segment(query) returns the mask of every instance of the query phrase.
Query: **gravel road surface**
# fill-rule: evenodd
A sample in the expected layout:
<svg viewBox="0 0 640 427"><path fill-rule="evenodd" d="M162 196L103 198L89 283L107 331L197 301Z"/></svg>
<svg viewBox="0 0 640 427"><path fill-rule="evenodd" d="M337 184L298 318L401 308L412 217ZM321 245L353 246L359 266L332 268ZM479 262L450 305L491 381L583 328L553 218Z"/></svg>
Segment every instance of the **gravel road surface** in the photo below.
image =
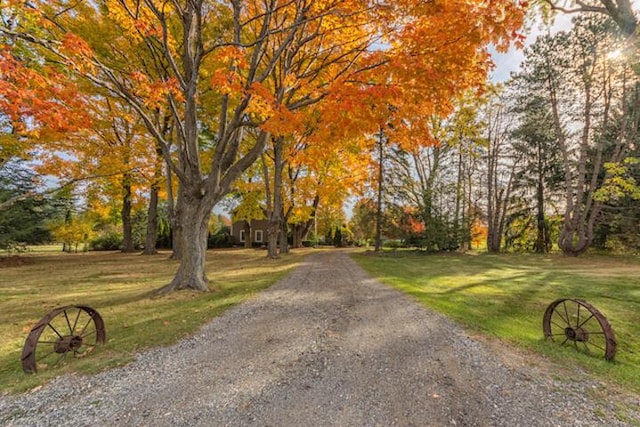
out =
<svg viewBox="0 0 640 427"><path fill-rule="evenodd" d="M68 375L37 390L16 396L0 396L0 426L369 426L620 426L640 423L640 398L616 392L582 373L550 364L536 356L524 354L487 339L474 339L454 323L423 308L412 299L373 280L354 263L344 251L318 251L289 276L251 300L232 309L177 345L141 353L133 364L91 376Z"/></svg>

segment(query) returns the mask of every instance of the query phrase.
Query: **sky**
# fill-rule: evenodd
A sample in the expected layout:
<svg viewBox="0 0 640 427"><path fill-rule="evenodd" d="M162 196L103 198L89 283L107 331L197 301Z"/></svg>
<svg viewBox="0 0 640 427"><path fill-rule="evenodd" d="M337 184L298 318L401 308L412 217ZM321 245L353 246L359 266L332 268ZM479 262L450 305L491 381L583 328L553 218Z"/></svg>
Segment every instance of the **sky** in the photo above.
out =
<svg viewBox="0 0 640 427"><path fill-rule="evenodd" d="M493 72L492 79L495 83L508 81L511 73L519 70L521 62L524 60L524 49L517 49L512 47L507 53L503 54L492 51L492 55L496 66ZM541 22L532 23L531 29L522 32L527 36L525 43L525 47L533 44L539 35L544 34L548 31L552 34L568 29L572 27L571 19L577 15L558 14L555 18L553 25L549 28Z"/></svg>

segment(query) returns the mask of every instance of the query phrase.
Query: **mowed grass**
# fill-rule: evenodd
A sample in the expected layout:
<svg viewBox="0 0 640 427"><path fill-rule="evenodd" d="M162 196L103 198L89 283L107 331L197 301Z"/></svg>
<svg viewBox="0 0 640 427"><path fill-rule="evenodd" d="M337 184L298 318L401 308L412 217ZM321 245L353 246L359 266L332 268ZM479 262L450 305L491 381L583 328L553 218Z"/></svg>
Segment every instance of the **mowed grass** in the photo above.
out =
<svg viewBox="0 0 640 427"><path fill-rule="evenodd" d="M149 257L136 254L106 253L93 252L74 254L29 254L0 263L0 380L0 391L19 392L38 386L62 374L71 372L90 373L130 362L136 353L145 348L168 345L192 333L210 319L272 284L292 270L310 250L298 250L274 260L266 259L266 251L235 249L210 251L207 256L207 272L213 292L203 293L188 291L181 291L158 297L152 296L153 291L170 282L179 263L168 259L169 252ZM66 358L64 363L33 376L22 373L20 358L25 339L36 322L54 308L73 304L88 305L98 310L106 324L107 343L82 359Z"/></svg>
<svg viewBox="0 0 640 427"><path fill-rule="evenodd" d="M355 260L376 278L413 296L426 306L458 321L470 329L540 353L563 364L577 365L603 379L611 380L635 392L640 392L640 257L585 256L572 258L555 255L547 256L525 255L431 255L399 251L378 256L360 253L354 255ZM590 303L606 316L615 331L617 342L617 354L613 362L576 352L575 349L543 340L542 321L544 312L550 303L558 298L580 298Z"/></svg>

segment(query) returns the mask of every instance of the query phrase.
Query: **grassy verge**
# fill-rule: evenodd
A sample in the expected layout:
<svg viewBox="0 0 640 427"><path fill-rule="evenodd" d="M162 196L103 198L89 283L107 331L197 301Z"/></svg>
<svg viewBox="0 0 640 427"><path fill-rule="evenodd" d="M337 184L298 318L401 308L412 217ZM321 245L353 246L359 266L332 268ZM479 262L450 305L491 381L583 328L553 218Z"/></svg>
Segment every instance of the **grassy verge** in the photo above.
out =
<svg viewBox="0 0 640 427"><path fill-rule="evenodd" d="M61 374L70 372L91 373L131 361L136 352L148 347L168 345L192 333L207 321L218 315L225 309L242 301L286 275L310 250L300 250L276 260L267 260L263 250L223 250L208 252L207 271L215 292L201 293L182 291L160 297L150 297L152 291L169 282L178 266L177 262L168 260L168 253L150 257L117 253L89 253L21 256L19 261L0 265L0 321L0 391L19 392L38 386ZM98 310L106 323L107 343L85 358L68 360L52 369L40 372L36 375L27 375L22 372L20 357L25 338L33 325L53 308L71 304L86 304Z"/></svg>
<svg viewBox="0 0 640 427"><path fill-rule="evenodd" d="M540 353L565 364L575 364L604 379L612 380L630 390L640 393L640 266L640 259L633 257L586 256L575 258L556 256L512 255L426 255L418 253L397 251L380 256L373 256L361 253L353 256L361 266L384 282L415 297L423 304L460 322L472 330L507 341ZM606 316L614 329L618 342L616 359L610 362L543 340L542 321L545 308L557 298L581 298L587 300Z"/></svg>

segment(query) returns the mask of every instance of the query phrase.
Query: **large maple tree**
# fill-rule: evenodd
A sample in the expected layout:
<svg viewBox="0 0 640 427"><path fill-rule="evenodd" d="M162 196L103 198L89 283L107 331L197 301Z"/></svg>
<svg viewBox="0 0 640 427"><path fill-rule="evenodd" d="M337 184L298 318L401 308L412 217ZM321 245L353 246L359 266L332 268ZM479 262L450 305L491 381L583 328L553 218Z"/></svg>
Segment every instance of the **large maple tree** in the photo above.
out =
<svg viewBox="0 0 640 427"><path fill-rule="evenodd" d="M525 3L518 0L469 1L465 0L430 1L312 0L235 0L220 2L197 0L108 0L89 2L8 0L6 9L13 18L12 25L1 24L0 30L7 39L20 39L39 51L45 63L63 64L66 72L81 77L127 103L145 125L179 183L176 209L182 254L176 277L163 290L187 288L208 290L205 263L207 226L212 209L230 190L233 182L262 154L268 140L276 144L304 129L304 116L314 110L322 114L322 121L363 133L393 123L396 130L411 122L412 130L404 135L422 134L417 143L428 142L427 133L421 133L419 118L451 110L451 99L468 88L481 86L491 65L488 50L490 43L505 49L521 24ZM162 127L168 113L175 131L168 135ZM198 137L206 127L215 136L205 143Z"/></svg>

